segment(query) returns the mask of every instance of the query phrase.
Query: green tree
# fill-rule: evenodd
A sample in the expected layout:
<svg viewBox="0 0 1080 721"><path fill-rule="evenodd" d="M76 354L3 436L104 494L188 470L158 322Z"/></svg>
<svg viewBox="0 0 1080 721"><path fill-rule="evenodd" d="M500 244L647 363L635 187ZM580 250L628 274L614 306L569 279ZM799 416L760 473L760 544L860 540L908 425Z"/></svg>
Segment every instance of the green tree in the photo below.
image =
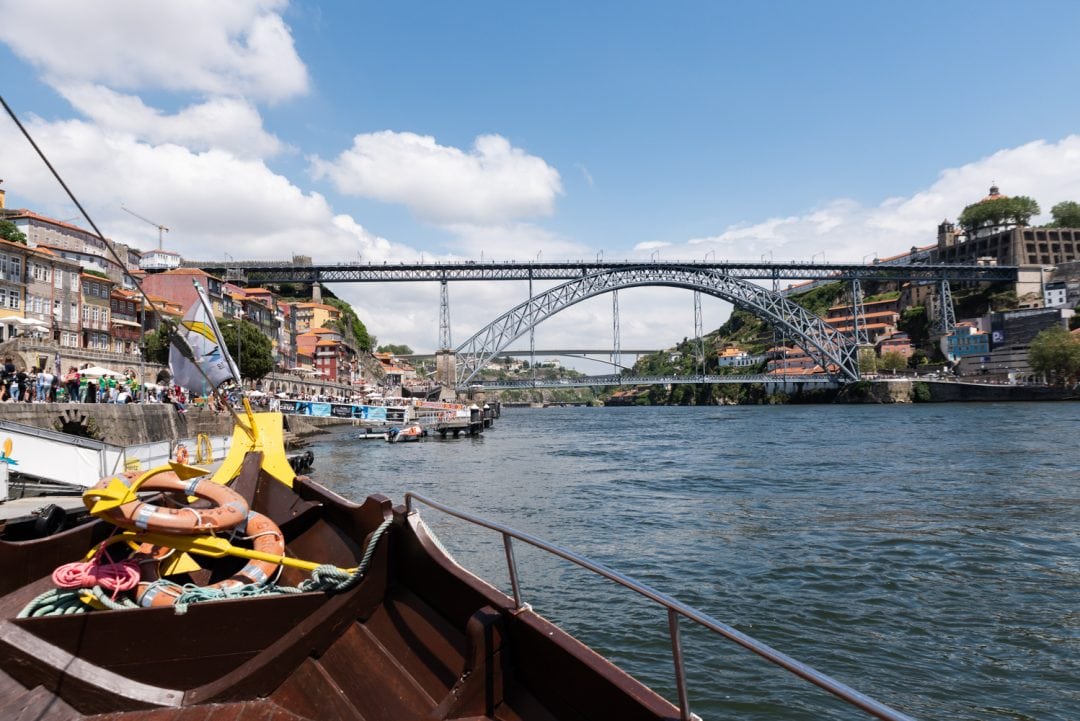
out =
<svg viewBox="0 0 1080 721"><path fill-rule="evenodd" d="M858 355L858 364L860 373L875 373L878 367L878 358L874 353L872 348L859 348Z"/></svg>
<svg viewBox="0 0 1080 721"><path fill-rule="evenodd" d="M218 319L218 323L221 330L223 344L236 362L242 378L253 379L262 378L273 370L274 365L271 339L254 325L245 321L233 319L226 320Z"/></svg>
<svg viewBox="0 0 1080 721"><path fill-rule="evenodd" d="M346 334L351 334L360 350L370 352L373 346L374 339L370 337L365 325L359 319L351 305L335 297L324 298L324 303L337 309L341 312L342 326L341 330Z"/></svg>
<svg viewBox="0 0 1080 721"><path fill-rule="evenodd" d="M907 367L907 358L902 354L896 351L890 351L881 355L877 365L880 369L894 372L900 369Z"/></svg>
<svg viewBox="0 0 1080 721"><path fill-rule="evenodd" d="M1032 368L1036 373L1044 374L1056 384L1065 385L1076 382L1077 376L1080 371L1080 341L1060 325L1041 331L1032 342L1029 351L1029 361Z"/></svg>
<svg viewBox="0 0 1080 721"><path fill-rule="evenodd" d="M1050 225L1057 227L1080 227L1080 203L1073 201L1064 201L1057 204L1051 208L1051 214L1053 221Z"/></svg>
<svg viewBox="0 0 1080 721"><path fill-rule="evenodd" d="M414 351L408 345L400 344L385 344L377 347L377 352L384 353L390 353L396 355L413 355Z"/></svg>
<svg viewBox="0 0 1080 721"><path fill-rule="evenodd" d="M0 220L0 238L8 241L26 245L27 240L25 234L20 231L14 222L7 220Z"/></svg>
<svg viewBox="0 0 1080 721"><path fill-rule="evenodd" d="M1040 214L1040 208L1035 200L1027 196L1017 196L1015 197L999 197L966 206L958 218L959 223L971 236L977 229L988 226L997 226L1014 225L1027 226L1032 216Z"/></svg>
<svg viewBox="0 0 1080 721"><path fill-rule="evenodd" d="M162 365L168 365L169 346L177 324L168 318L162 320L158 330L147 333L144 337L144 357L147 362Z"/></svg>

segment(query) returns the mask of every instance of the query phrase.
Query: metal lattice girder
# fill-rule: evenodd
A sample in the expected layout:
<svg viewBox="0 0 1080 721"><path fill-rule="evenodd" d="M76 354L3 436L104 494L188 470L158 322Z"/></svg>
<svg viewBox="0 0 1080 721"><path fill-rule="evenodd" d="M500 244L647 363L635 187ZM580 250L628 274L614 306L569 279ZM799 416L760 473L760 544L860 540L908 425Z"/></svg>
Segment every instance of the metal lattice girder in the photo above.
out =
<svg viewBox="0 0 1080 721"><path fill-rule="evenodd" d="M823 368L835 367L837 376L852 380L859 378L857 346L853 338L837 330L809 311L764 287L710 269L654 264L643 265L594 273L547 290L510 310L479 331L456 349L458 387L466 386L490 360L533 326L572 305L601 294L624 288L644 286L668 286L696 290L725 300L789 331L798 344Z"/></svg>
<svg viewBox="0 0 1080 721"><path fill-rule="evenodd" d="M866 327L865 317L864 298L860 280L856 279L852 281L852 307L854 332L857 344L861 346L869 345L868 333Z"/></svg>
<svg viewBox="0 0 1080 721"><path fill-rule="evenodd" d="M611 364L617 366L621 365L620 334L620 323L618 299L618 290L612 291L613 343L613 349L611 357Z"/></svg>
<svg viewBox="0 0 1080 721"><path fill-rule="evenodd" d="M439 346L440 350L449 350L452 348L449 310L448 283L443 279L440 286L440 313L439 336Z"/></svg>
<svg viewBox="0 0 1080 721"><path fill-rule="evenodd" d="M515 379L478 381L470 386L474 388L479 387L485 390L505 390L529 388L605 387L610 386L703 384L752 384L785 383L816 385L826 385L836 383L835 379L822 376L781 376L758 374L735 375L639 376L616 374L589 376L547 380L543 379Z"/></svg>
<svg viewBox="0 0 1080 721"><path fill-rule="evenodd" d="M695 290L693 294L694 314L694 337L698 340L699 348L699 363L701 368L701 372L704 373L705 361L705 353L703 319L701 303L701 291Z"/></svg>
<svg viewBox="0 0 1080 721"><path fill-rule="evenodd" d="M290 282L308 283L357 282L396 282L490 280L570 280L599 273L628 270L646 265L661 269L692 268L750 280L804 280L921 281L936 282L946 278L955 281L1017 281L1016 266L979 266L936 264L815 264L803 262L777 263L709 261L680 261L643 263L639 261L484 262L466 261L388 264L384 263L296 264L290 261L220 261L184 261L184 267L197 267L212 272L224 273L227 266L239 270L250 284Z"/></svg>
<svg viewBox="0 0 1080 721"><path fill-rule="evenodd" d="M948 280L942 280L939 285L938 290L938 312L937 317L933 325L934 331L943 335L953 332L956 326L955 314L955 310L951 292L951 288Z"/></svg>

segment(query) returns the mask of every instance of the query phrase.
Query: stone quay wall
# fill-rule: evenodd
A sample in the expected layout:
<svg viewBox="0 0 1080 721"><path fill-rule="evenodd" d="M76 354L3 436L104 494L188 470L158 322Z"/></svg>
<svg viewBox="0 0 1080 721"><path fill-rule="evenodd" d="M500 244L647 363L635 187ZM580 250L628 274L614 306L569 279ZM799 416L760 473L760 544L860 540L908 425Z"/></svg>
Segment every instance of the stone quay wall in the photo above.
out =
<svg viewBox="0 0 1080 721"><path fill-rule="evenodd" d="M137 444L194 437L201 433L212 435L232 435L233 417L225 412L217 413L205 408L190 408L182 415L170 404L0 403L0 419L49 430L62 430L65 423L79 425L86 428L92 437L110 444L124 447Z"/></svg>

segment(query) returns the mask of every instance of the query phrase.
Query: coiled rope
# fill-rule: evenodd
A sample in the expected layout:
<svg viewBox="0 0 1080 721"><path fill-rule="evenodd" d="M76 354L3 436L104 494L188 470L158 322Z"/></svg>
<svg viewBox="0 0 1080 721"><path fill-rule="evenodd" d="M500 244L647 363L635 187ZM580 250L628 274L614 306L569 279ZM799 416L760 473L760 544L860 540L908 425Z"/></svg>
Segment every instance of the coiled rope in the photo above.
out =
<svg viewBox="0 0 1080 721"><path fill-rule="evenodd" d="M48 590L32 600L19 614L18 618L84 613L93 609L82 598L87 591L104 607L115 610L140 607L126 597L116 598L116 594L136 587L139 581L138 562L131 559L114 563L101 564L98 555L89 561L65 564L54 572L53 579L60 588ZM179 584L163 579L153 582L148 588L160 587L168 589L176 595L174 609L177 615L185 614L191 604L209 601L251 597L275 594L292 594L316 591L343 592L355 587L364 577L378 543L392 523L392 519L385 519L372 534L359 564L351 573L331 564L320 565L311 572L311 577L295 587L278 585L273 582L266 585L246 584L223 588L208 588L192 584Z"/></svg>
<svg viewBox="0 0 1080 721"><path fill-rule="evenodd" d="M101 564L96 556L91 561L67 563L57 568L52 575L52 580L57 587L63 589L85 589L99 586L112 592L113 599L121 592L134 589L138 585L140 574L138 562L128 560L112 563Z"/></svg>
<svg viewBox="0 0 1080 721"><path fill-rule="evenodd" d="M297 586L283 586L272 582L266 585L246 584L229 587L209 588L191 584L180 585L163 579L157 581L152 585L167 588L177 596L173 607L177 615L185 614L191 604L220 600L279 594L295 594L315 591L340 592L350 590L362 580L379 541L392 523L392 519L385 519L373 532L358 566L351 573L331 564L320 565L311 571L311 578L302 582Z"/></svg>
<svg viewBox="0 0 1080 721"><path fill-rule="evenodd" d="M129 608L138 608L137 604L125 597L115 600L101 586L94 586L87 589L50 589L36 597L26 605L18 615L18 618L26 618L57 615L79 614L89 612L93 608L83 601L83 594L88 592L103 606L112 610L117 610Z"/></svg>

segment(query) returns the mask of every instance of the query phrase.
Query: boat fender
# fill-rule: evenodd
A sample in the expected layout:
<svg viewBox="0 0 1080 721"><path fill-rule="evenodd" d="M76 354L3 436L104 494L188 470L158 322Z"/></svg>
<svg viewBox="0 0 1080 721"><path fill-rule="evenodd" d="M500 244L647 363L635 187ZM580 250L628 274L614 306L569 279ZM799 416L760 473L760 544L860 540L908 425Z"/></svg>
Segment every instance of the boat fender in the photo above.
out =
<svg viewBox="0 0 1080 721"><path fill-rule="evenodd" d="M248 504L240 494L228 487L215 483L208 477L201 477L186 481L180 479L175 473L170 471L153 476L139 486L140 491L175 492L207 500L214 504L212 508L197 509L186 506L175 508L167 508L136 500L121 505L106 512L103 516L115 525L129 530L188 535L227 530L236 526L244 521L249 511ZM128 486L141 474L133 471L119 474L115 477ZM91 491L106 488L114 477L110 476L102 479Z"/></svg>
<svg viewBox="0 0 1080 721"><path fill-rule="evenodd" d="M41 509L33 525L34 531L37 537L45 537L50 536L58 532L64 525L66 518L66 513L63 508L55 504L50 504Z"/></svg>

